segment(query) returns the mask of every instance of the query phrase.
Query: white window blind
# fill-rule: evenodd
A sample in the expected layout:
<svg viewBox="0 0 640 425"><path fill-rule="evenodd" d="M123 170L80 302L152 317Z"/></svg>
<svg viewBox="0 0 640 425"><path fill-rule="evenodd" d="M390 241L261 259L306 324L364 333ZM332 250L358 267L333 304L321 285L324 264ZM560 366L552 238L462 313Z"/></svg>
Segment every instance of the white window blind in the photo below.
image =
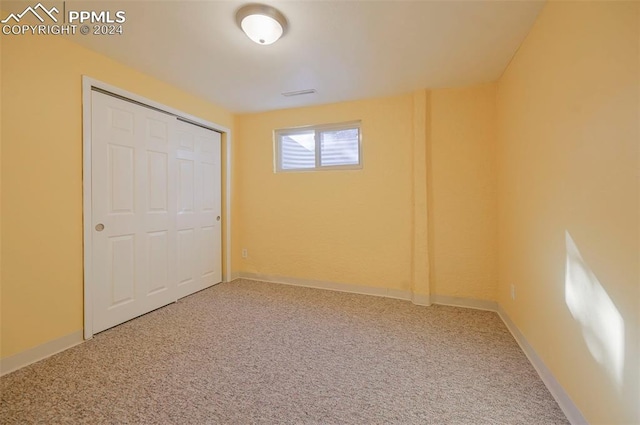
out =
<svg viewBox="0 0 640 425"><path fill-rule="evenodd" d="M320 132L320 152L321 150L320 161L322 166L359 165L359 129L354 128L348 129L324 131Z"/></svg>
<svg viewBox="0 0 640 425"><path fill-rule="evenodd" d="M344 123L289 129L276 130L275 135L276 171L303 171L327 169L356 169L361 168L361 134L359 122Z"/></svg>
<svg viewBox="0 0 640 425"><path fill-rule="evenodd" d="M288 170L316 168L315 157L315 136L314 132L299 132L301 133L283 135L281 139L281 163L282 169Z"/></svg>

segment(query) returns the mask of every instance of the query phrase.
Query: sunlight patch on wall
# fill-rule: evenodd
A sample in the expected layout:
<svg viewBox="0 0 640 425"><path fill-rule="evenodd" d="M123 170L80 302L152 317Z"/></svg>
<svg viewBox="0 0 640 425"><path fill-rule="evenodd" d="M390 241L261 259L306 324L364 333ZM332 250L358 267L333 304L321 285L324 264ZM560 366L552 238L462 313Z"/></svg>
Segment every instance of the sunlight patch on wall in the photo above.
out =
<svg viewBox="0 0 640 425"><path fill-rule="evenodd" d="M625 341L624 336L624 321L611 299L589 267L584 261L576 245L568 231L566 232L565 301L573 317L581 324L583 336L590 352L596 361L604 367L615 382L618 388L621 389L623 378Z"/></svg>

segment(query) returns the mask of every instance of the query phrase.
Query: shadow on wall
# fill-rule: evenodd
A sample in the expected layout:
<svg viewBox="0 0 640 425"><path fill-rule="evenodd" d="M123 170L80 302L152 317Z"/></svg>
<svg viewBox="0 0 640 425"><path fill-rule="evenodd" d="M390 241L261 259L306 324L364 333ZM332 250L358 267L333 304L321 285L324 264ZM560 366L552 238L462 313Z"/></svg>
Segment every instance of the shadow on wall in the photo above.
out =
<svg viewBox="0 0 640 425"><path fill-rule="evenodd" d="M565 231L566 243L565 296L565 301L573 317L581 324L583 336L590 352L594 359L605 368L616 385L619 392L622 388L623 380L625 342L624 335L624 320L615 305L590 268L584 261L576 245L568 231Z"/></svg>

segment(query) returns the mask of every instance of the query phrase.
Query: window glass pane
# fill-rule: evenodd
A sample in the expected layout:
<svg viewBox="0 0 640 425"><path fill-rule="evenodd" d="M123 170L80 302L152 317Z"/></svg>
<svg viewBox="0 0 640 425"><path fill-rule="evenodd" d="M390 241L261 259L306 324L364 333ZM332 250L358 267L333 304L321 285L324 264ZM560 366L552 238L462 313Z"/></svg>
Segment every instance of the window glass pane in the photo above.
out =
<svg viewBox="0 0 640 425"><path fill-rule="evenodd" d="M281 135L281 153L281 167L283 170L315 168L315 146L314 131L307 131L294 134Z"/></svg>
<svg viewBox="0 0 640 425"><path fill-rule="evenodd" d="M321 166L355 165L359 165L359 128L345 129L320 132L321 154Z"/></svg>

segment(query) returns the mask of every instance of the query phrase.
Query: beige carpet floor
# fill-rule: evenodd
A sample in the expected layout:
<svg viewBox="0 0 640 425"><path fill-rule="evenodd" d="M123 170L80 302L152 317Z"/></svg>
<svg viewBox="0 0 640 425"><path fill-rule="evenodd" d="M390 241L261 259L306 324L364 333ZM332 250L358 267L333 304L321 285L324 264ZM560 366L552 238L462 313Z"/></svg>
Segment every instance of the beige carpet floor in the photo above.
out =
<svg viewBox="0 0 640 425"><path fill-rule="evenodd" d="M564 424L568 421L498 316L491 312L442 306L422 307L403 301L241 280L218 285L95 336L92 340L1 378L0 423L7 424L475 424Z"/></svg>

